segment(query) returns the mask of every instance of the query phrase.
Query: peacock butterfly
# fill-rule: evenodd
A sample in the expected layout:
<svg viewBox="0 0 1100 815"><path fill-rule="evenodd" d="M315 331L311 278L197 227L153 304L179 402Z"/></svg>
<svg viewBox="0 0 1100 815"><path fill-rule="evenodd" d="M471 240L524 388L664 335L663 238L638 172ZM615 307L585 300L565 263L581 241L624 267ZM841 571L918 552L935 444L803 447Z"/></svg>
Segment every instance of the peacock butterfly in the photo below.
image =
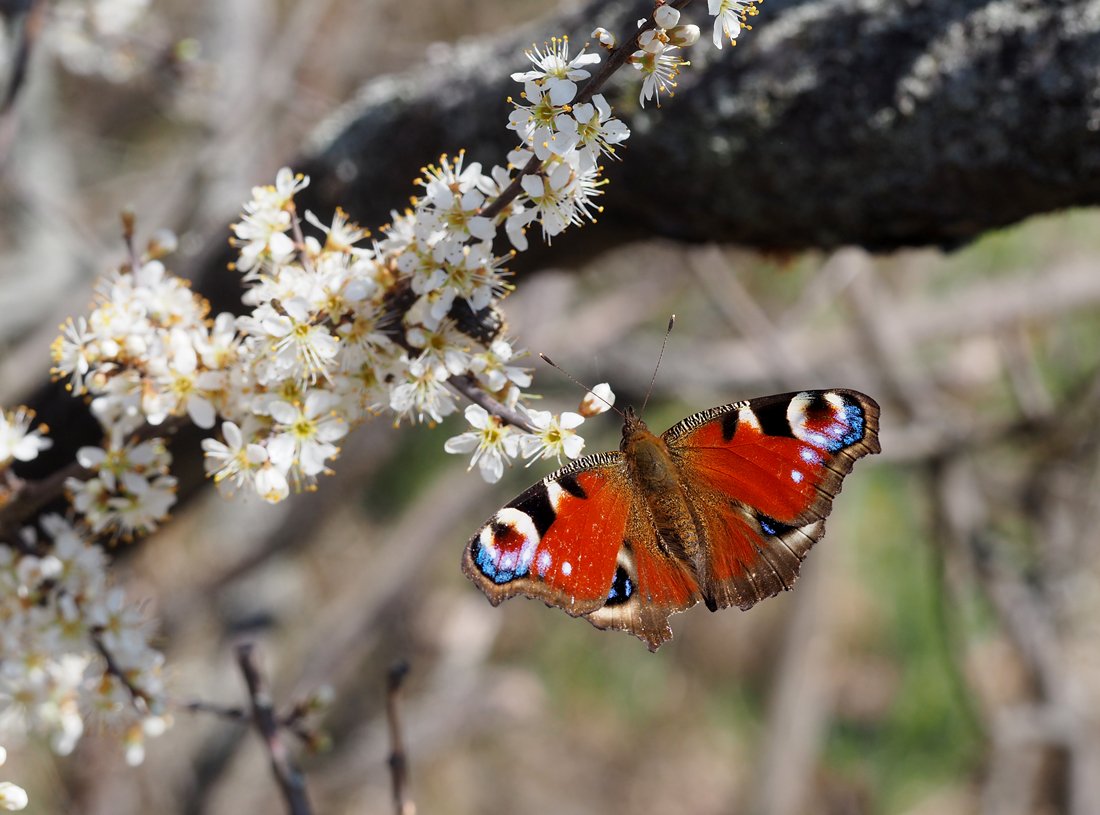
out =
<svg viewBox="0 0 1100 815"><path fill-rule="evenodd" d="M736 605L743 609L792 586L809 548L822 537L833 499L857 458L880 451L878 436L879 405L870 397L850 389L832 389L773 395L716 407L691 415L657 437L629 407L625 411L620 450L583 457L547 476L502 508L470 539L463 556L463 569L495 605L516 594L538 598L600 628L622 629L642 639L652 652L673 636L667 618L703 600L710 610Z"/></svg>

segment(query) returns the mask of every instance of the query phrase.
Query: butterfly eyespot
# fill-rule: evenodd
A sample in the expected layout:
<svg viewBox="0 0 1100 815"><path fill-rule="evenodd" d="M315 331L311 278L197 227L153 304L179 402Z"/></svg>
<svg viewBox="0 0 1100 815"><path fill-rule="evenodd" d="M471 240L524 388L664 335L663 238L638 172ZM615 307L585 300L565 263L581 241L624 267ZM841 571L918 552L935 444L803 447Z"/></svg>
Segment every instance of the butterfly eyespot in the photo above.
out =
<svg viewBox="0 0 1100 815"><path fill-rule="evenodd" d="M483 528L475 544L476 551L472 552L475 563L483 574L498 584L509 582L528 573L534 559L540 536L531 517L525 513L512 507L506 507L498 512L492 521Z"/></svg>
<svg viewBox="0 0 1100 815"><path fill-rule="evenodd" d="M757 519L761 529L766 535L776 537L783 535L795 528L795 527L782 523L765 515L759 514Z"/></svg>
<svg viewBox="0 0 1100 815"><path fill-rule="evenodd" d="M865 424L863 411L859 403L843 394L832 392L802 392L793 397L787 405L786 418L794 437L814 446L833 453L857 443L864 438Z"/></svg>
<svg viewBox="0 0 1100 815"><path fill-rule="evenodd" d="M605 605L613 607L627 602L634 593L634 584L627 572L622 566L618 566L616 570L615 577L607 596Z"/></svg>

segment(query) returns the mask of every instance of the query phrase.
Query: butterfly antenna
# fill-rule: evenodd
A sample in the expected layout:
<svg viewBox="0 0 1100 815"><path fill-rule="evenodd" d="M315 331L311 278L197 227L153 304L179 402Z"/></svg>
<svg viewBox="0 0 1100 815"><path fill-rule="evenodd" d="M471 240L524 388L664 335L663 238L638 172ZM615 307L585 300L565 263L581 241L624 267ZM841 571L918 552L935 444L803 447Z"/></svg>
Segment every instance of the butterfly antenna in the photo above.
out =
<svg viewBox="0 0 1100 815"><path fill-rule="evenodd" d="M662 343L657 362L654 369L643 403L640 413L644 413L647 404L651 394L656 377L658 371L666 348L669 335L673 329L676 317L673 313L670 317Z"/></svg>
<svg viewBox="0 0 1100 815"><path fill-rule="evenodd" d="M542 352L538 354L542 360L560 372L575 384L583 389L597 399L605 404L625 419L623 412L580 381Z"/></svg>

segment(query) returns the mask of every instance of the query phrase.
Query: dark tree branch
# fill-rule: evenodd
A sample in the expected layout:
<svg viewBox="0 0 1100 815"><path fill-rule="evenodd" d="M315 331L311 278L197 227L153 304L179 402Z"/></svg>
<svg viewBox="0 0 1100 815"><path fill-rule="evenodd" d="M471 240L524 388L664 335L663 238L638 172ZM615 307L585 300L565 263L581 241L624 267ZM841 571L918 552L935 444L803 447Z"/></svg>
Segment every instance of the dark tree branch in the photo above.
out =
<svg viewBox="0 0 1100 815"><path fill-rule="evenodd" d="M1100 154L1095 147L1100 111L1093 100L1092 68L1100 58L1100 0L922 0L886 0L847 4L816 0L766 2L734 52L717 53L705 39L686 53L694 64L681 74L679 92L659 110L634 108L639 79L626 70L617 75L619 110L634 130L621 162L611 166L602 222L562 243L567 252L589 254L615 241L656 234L688 240L722 240L781 250L856 244L875 249L931 244L951 246L1036 213L1100 201ZM517 33L511 40L456 47L443 72L437 64L403 76L379 78L318 132L311 150L296 166L315 180L301 204L323 211L342 203L361 223L383 222L425 160L465 146L471 159L498 164L515 139L503 126L516 85L509 79L526 44L564 31L581 43L595 24L607 25L623 40L651 3L602 1ZM708 27L702 4L693 4L685 16Z"/></svg>
<svg viewBox="0 0 1100 815"><path fill-rule="evenodd" d="M250 722L252 718L248 711L238 707L228 706L196 699L197 700L180 701L175 704L180 708L190 713L200 713L211 714L219 718L229 721L244 723Z"/></svg>

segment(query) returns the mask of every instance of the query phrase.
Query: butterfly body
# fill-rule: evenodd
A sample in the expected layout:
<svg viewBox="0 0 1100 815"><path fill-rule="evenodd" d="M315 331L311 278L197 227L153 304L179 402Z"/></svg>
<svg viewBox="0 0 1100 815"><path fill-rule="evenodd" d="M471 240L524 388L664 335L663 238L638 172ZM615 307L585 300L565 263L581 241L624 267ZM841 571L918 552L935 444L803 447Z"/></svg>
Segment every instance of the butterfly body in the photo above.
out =
<svg viewBox="0 0 1100 815"><path fill-rule="evenodd" d="M679 468L666 442L651 432L644 422L628 407L625 414L622 440L620 447L629 478L643 502L656 531L658 544L677 553L682 561L690 562L698 550L698 531L685 496Z"/></svg>
<svg viewBox="0 0 1100 815"><path fill-rule="evenodd" d="M836 389L793 393L728 404L692 415L658 436L630 409L626 409L620 450L578 459L535 484L499 511L468 541L462 568L495 605L516 594L539 598L599 627L627 630L655 649L672 636L667 617L702 600L712 611L735 604L743 609L792 586L807 550L821 537L832 500L857 457L878 451L878 404L856 391Z"/></svg>

